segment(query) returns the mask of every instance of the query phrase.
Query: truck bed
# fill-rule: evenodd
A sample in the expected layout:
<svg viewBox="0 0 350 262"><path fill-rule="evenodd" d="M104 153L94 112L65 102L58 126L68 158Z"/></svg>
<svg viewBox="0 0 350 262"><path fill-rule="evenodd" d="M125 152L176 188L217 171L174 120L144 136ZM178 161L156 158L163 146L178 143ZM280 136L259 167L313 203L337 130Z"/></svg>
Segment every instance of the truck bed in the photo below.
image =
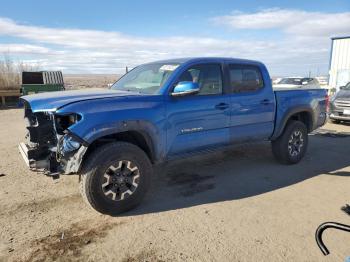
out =
<svg viewBox="0 0 350 262"><path fill-rule="evenodd" d="M285 119L288 119L288 116L292 115L299 111L305 110L305 111L309 112L312 118L310 122L311 124L308 128L310 132L315 129L323 125L326 120L327 96L327 89L307 88L275 88L273 90L275 95L276 103L275 129L272 138L278 137L282 130L285 123Z"/></svg>
<svg viewBox="0 0 350 262"><path fill-rule="evenodd" d="M295 91L302 90L306 91L313 90L323 90L327 91L326 89L320 88L316 88L300 87L301 88L295 87L288 88L284 87L273 87L271 88L275 91Z"/></svg>

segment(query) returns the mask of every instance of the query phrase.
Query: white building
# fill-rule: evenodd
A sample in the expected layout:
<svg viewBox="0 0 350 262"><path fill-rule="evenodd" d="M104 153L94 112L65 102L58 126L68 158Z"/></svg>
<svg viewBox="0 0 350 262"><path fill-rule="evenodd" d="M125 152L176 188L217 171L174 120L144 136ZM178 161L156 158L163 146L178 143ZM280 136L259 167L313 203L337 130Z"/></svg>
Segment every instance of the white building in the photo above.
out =
<svg viewBox="0 0 350 262"><path fill-rule="evenodd" d="M335 88L339 89L340 86L343 86L349 82L350 82L350 36L346 36L342 37L333 37L332 42L330 59L329 82L329 88Z"/></svg>

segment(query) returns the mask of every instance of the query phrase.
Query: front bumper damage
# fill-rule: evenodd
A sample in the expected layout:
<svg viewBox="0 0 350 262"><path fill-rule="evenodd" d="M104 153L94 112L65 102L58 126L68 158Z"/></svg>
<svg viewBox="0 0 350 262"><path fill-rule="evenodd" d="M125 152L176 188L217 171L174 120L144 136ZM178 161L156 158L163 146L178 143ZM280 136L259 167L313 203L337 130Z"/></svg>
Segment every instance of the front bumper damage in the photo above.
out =
<svg viewBox="0 0 350 262"><path fill-rule="evenodd" d="M48 161L44 160L40 160L38 161L34 160L32 154L33 150L28 147L25 143L21 142L18 146L19 151L21 154L26 164L30 169L34 171L45 170L49 169L49 166Z"/></svg>
<svg viewBox="0 0 350 262"><path fill-rule="evenodd" d="M24 161L31 171L37 172L55 178L59 178L60 175L64 174L68 175L69 174L78 173L84 156L88 148L82 145L76 152L66 159L61 159L62 164L56 160L53 160L49 157L39 160L35 160L32 156L33 152L36 150L31 148L26 144L22 142L18 146L19 151Z"/></svg>
<svg viewBox="0 0 350 262"><path fill-rule="evenodd" d="M30 170L55 178L57 178L62 174L71 174L78 173L84 156L88 148L88 144L79 137L72 133L66 128L63 129L53 112L48 112L32 113L32 112L28 105L25 105L25 117L27 124L28 133L26 136L27 142L21 142L18 147L19 151Z"/></svg>

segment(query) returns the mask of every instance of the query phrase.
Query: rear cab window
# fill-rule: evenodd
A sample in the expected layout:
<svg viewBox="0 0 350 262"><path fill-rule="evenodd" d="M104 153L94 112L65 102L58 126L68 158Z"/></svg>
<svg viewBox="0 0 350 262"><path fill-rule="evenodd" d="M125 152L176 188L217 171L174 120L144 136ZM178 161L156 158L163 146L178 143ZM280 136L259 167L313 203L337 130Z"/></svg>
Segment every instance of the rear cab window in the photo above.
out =
<svg viewBox="0 0 350 262"><path fill-rule="evenodd" d="M264 83L262 75L259 66L249 65L233 64L229 64L228 67L229 78L229 82L230 88L233 93L249 93L258 91L264 87Z"/></svg>

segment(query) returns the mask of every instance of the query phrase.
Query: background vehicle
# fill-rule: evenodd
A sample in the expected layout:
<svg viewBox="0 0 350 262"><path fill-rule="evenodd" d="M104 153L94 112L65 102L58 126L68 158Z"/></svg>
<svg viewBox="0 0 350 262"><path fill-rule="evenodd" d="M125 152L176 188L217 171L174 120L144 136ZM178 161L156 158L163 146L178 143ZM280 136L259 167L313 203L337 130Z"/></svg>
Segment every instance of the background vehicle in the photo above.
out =
<svg viewBox="0 0 350 262"><path fill-rule="evenodd" d="M340 89L332 98L330 102L329 118L330 118L333 123L338 123L341 121L350 121L350 81L347 85L340 87Z"/></svg>
<svg viewBox="0 0 350 262"><path fill-rule="evenodd" d="M273 153L278 161L285 164L296 164L304 157L308 143L308 133L325 123L327 96L325 90L318 89L273 91L269 74L265 66L259 62L247 60L220 58L186 58L162 61L141 65L130 71L114 84L110 90L88 90L48 93L21 97L25 105L25 117L28 123L28 143L20 143L20 150L26 162L32 170L41 171L48 175L55 176L62 174L81 174L81 194L93 208L103 213L114 215L132 208L140 202L147 190L152 172L152 165L177 158L220 149L235 144L267 140L271 140Z"/></svg>
<svg viewBox="0 0 350 262"><path fill-rule="evenodd" d="M319 88L320 86L318 81L316 78L302 77L285 77L287 78L282 78L279 82L273 85L274 88Z"/></svg>

